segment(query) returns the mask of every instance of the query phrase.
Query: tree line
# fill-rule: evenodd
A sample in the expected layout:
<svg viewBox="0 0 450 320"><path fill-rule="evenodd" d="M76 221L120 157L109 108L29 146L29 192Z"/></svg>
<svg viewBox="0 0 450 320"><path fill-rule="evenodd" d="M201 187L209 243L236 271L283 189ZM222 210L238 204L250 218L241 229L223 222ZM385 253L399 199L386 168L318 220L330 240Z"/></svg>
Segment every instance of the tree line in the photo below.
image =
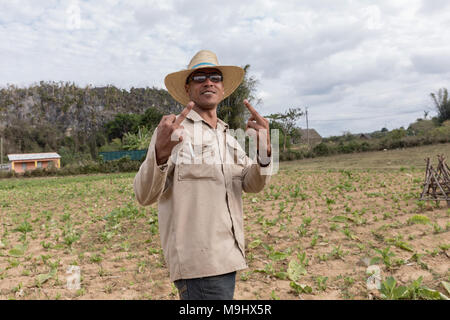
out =
<svg viewBox="0 0 450 320"><path fill-rule="evenodd" d="M97 160L99 151L125 150L145 147L151 134L163 115L180 112L183 106L176 102L165 89L151 88L133 88L126 90L110 85L99 87L86 86L81 87L69 82L42 82L23 88L12 85L0 89L0 134L3 138L4 155L11 153L58 152L61 156L63 165L84 160ZM257 80L249 75L250 65L246 65L244 80L234 93L222 101L218 108L218 116L229 124L231 129L244 128L249 115L243 103L244 98L257 105L259 101L255 95Z"/></svg>
<svg viewBox="0 0 450 320"><path fill-rule="evenodd" d="M102 87L85 86L81 87L69 82L41 82L25 88L9 85L5 88L0 88L0 134L3 138L3 147L4 155L11 153L23 153L55 151L62 155L62 165L87 160L98 160L98 151L134 150L147 148L152 133L163 115L173 113L177 114L182 110L182 106L174 100L166 90L155 88L133 88L126 90L110 85ZM245 65L245 79L234 93L222 101L218 108L218 117L228 123L231 129L244 128L249 115L242 102L245 98L257 106L260 101L256 95L258 81L249 75L250 65ZM393 130L389 135L382 131L372 133L373 138L380 134L395 140L397 135L401 138L424 134L423 126L427 128L426 132L445 137L447 133L445 124L450 118L450 103L447 89L443 88L429 95L436 107L437 115L434 119L420 119L406 130L401 128ZM299 141L300 135L297 124L304 111L299 107L293 107L284 112L265 115L270 121L270 129L280 129L280 151L289 152L292 142ZM349 137L345 135L324 139L322 143L328 143L328 149L322 145L318 150L318 155L327 153L326 150L337 150L332 143L345 144ZM361 143L363 150L368 143ZM359 148L346 148L353 151Z"/></svg>

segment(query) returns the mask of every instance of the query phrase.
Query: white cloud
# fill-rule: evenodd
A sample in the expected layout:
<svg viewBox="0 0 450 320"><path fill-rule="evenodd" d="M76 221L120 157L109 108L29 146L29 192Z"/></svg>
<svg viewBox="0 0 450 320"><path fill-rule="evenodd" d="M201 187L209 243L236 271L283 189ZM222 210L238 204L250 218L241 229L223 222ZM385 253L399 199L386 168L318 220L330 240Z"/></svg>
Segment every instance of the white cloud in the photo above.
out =
<svg viewBox="0 0 450 320"><path fill-rule="evenodd" d="M353 132L378 130L382 127L406 126L431 108L429 93L448 86L450 75L449 52L450 35L446 32L450 26L450 20L445 13L449 2L444 0L435 1L405 0L289 1L276 2L267 0L246 2L238 0L226 1L156 1L138 0L134 1L112 0L88 1L81 0L35 2L37 1L1 1L0 22L0 86L12 83L24 86L41 80L72 81L80 85L99 85L112 84L125 88L144 86L164 87L163 80L166 74L184 68L199 49L215 50L222 64L251 65L250 72L259 80L258 95L264 100L257 108L265 115L292 107L309 107L311 124L323 135L339 134L346 129Z"/></svg>

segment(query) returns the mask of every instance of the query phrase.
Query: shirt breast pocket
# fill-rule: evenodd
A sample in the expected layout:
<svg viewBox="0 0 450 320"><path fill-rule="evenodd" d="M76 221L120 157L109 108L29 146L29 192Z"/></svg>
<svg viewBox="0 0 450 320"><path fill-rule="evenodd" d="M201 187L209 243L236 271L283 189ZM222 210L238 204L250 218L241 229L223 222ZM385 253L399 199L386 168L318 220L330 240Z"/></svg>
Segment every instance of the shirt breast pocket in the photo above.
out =
<svg viewBox="0 0 450 320"><path fill-rule="evenodd" d="M215 151L212 145L193 145L187 142L181 149L178 156L178 181L213 180L217 180L216 170L216 166L214 162Z"/></svg>

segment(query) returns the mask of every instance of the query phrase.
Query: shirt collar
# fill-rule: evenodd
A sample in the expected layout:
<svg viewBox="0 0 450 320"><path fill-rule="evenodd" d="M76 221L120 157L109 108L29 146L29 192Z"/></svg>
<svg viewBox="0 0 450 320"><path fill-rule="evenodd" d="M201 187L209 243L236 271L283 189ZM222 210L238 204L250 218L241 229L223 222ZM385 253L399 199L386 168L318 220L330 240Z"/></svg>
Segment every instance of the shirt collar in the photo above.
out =
<svg viewBox="0 0 450 320"><path fill-rule="evenodd" d="M202 121L209 126L207 123L196 111L192 110L187 114L186 118L187 118L195 122L200 121ZM220 119L218 117L217 121L218 119L217 129L221 129L224 131L228 130L229 126L229 125Z"/></svg>

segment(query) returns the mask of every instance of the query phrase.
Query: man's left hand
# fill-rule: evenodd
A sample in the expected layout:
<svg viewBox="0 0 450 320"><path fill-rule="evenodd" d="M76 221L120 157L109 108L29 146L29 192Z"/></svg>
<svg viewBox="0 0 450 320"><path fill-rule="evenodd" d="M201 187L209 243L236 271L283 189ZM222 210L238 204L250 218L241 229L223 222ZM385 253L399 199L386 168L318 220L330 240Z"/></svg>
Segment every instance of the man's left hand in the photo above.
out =
<svg viewBox="0 0 450 320"><path fill-rule="evenodd" d="M248 101L247 99L244 99L244 104L250 112L251 116L247 122L246 130L252 129L256 131L257 141L257 148L259 155L265 157L265 156L270 157L271 155L271 150L269 130L269 121L265 118L260 115ZM252 135L252 133L249 134Z"/></svg>

